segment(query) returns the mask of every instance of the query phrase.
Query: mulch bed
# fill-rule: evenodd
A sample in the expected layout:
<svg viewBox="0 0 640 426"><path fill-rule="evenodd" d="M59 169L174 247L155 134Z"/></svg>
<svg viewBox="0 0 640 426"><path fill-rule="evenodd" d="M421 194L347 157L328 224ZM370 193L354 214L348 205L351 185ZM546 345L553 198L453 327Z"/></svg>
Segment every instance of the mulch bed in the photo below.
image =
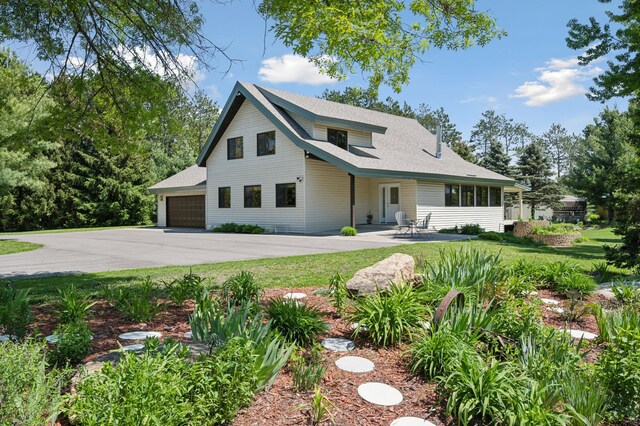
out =
<svg viewBox="0 0 640 426"><path fill-rule="evenodd" d="M389 349L375 348L362 339L356 339L356 349L347 353L326 351L322 354L328 369L320 385L324 393L335 406L331 409L336 425L388 425L397 417L410 416L425 418L439 426L449 424L437 398L434 384L426 382L408 371L405 355L407 345ZM122 333L135 330L160 331L164 338L170 337L183 342L190 342L183 334L190 330L188 316L193 311L194 303L189 301L178 307L166 302L167 308L161 311L154 320L146 323L133 323L126 320L120 312L101 299L91 310L93 315L88 321L94 336L91 354L85 358L85 362L91 361L123 345L138 342L118 341L117 336ZM272 425L307 425L306 408L301 405L310 403L313 392L297 393L293 390L290 372L285 368L279 375L271 388L257 395L253 404L239 412L233 424L237 426ZM322 337L340 337L351 338L351 324L336 314L327 297L314 294L315 287L265 289L264 301L291 292L307 293L304 303L318 307L325 315L325 320L333 326ZM403 402L396 406L386 407L374 405L363 400L357 393L358 386L366 382L382 382L398 388L404 396ZM550 305L542 305L544 323L560 329L567 327L597 333L597 325L592 315L586 315L574 324L567 324L561 315L549 309ZM342 371L335 366L334 361L345 355L360 356L375 362L375 370L369 373L357 374ZM33 325L42 335L52 334L57 322L54 304L33 307L36 320ZM565 298L551 290L541 290L536 297L553 299L565 302ZM599 351L597 345L588 342L589 353L586 359L594 361ZM591 296L587 302L603 302L600 296Z"/></svg>

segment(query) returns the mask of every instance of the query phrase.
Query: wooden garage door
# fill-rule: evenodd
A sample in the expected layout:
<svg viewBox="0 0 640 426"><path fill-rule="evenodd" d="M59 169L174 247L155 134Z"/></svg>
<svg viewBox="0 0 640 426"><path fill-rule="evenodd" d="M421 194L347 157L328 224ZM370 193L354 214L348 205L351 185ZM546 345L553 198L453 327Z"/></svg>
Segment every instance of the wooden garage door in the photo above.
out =
<svg viewBox="0 0 640 426"><path fill-rule="evenodd" d="M167 226L172 227L180 227L201 228L205 227L205 195L197 195L195 196L189 196L167 197L166 204L167 222Z"/></svg>

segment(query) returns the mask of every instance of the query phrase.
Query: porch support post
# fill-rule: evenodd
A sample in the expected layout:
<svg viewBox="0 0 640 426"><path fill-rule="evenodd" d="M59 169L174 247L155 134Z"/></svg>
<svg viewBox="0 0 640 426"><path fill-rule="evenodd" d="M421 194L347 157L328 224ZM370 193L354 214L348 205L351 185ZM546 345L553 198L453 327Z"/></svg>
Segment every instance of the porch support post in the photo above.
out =
<svg viewBox="0 0 640 426"><path fill-rule="evenodd" d="M519 219L522 219L523 217L523 190L519 191L519 205L520 209L519 210Z"/></svg>
<svg viewBox="0 0 640 426"><path fill-rule="evenodd" d="M350 183L350 226L355 228L355 177L354 175L349 173Z"/></svg>

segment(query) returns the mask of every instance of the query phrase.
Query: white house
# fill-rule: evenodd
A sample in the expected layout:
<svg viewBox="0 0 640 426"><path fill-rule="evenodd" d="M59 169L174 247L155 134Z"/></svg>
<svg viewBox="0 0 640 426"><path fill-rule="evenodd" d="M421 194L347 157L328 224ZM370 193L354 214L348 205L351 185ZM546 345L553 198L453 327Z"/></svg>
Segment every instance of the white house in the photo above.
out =
<svg viewBox="0 0 640 426"><path fill-rule="evenodd" d="M279 232L310 233L337 230L343 226L366 224L369 216L373 223L395 223L395 213L401 209L410 218L418 219L432 213L431 225L441 228L475 222L490 230L500 230L504 219L503 192L521 192L514 180L465 161L415 120L245 83L237 82L195 165L151 187L150 191L158 195L158 226L186 226L211 228L223 223L257 224Z"/></svg>

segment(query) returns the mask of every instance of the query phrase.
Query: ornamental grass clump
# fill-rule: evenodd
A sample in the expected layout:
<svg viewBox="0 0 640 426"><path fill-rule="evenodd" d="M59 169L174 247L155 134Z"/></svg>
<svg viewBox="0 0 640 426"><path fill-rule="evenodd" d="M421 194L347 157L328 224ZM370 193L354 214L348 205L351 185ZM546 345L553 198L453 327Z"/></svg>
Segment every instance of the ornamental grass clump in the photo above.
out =
<svg viewBox="0 0 640 426"><path fill-rule="evenodd" d="M28 325L32 322L34 318L29 303L29 289L17 289L10 283L6 283L0 290L0 330L14 339L20 340L24 338L27 332Z"/></svg>
<svg viewBox="0 0 640 426"><path fill-rule="evenodd" d="M159 291L156 284L150 277L146 277L141 281L128 287L121 287L113 289L107 287L105 290L105 296L129 321L136 322L143 322L150 321L155 318L160 309L160 306L157 295Z"/></svg>
<svg viewBox="0 0 640 426"><path fill-rule="evenodd" d="M411 339L418 329L423 328L427 317L428 311L420 299L418 293L410 283L392 284L387 291L377 291L375 295L361 297L355 301L353 314L350 316L350 320L366 327L357 327L354 332L354 337L364 332L370 341L379 346L390 346L398 344L402 341Z"/></svg>
<svg viewBox="0 0 640 426"><path fill-rule="evenodd" d="M325 322L322 319L322 314L320 310L314 307L303 304L295 300L278 298L270 301L265 310L268 317L274 330L278 332L287 342L294 343L303 347L311 345L318 336L326 330Z"/></svg>
<svg viewBox="0 0 640 426"><path fill-rule="evenodd" d="M199 275L195 274L191 271L180 278L175 279L169 282L164 282L165 292L174 305L181 306L186 300L195 299L205 288L205 279Z"/></svg>
<svg viewBox="0 0 640 426"><path fill-rule="evenodd" d="M221 303L230 303L237 306L247 302L259 304L263 290L252 273L245 271L241 271L241 272L228 278L223 284L221 292Z"/></svg>
<svg viewBox="0 0 640 426"><path fill-rule="evenodd" d="M56 312L61 322L66 324L79 322L83 322L91 314L90 309L98 302L91 302L83 298L80 293L74 285L72 285L65 289L59 289L58 303L59 307L58 311Z"/></svg>
<svg viewBox="0 0 640 426"><path fill-rule="evenodd" d="M563 275L562 275L557 278L555 289L556 291L564 293L566 295L574 295L576 294L582 297L592 294L598 287L594 280L589 276L577 271L572 271Z"/></svg>

